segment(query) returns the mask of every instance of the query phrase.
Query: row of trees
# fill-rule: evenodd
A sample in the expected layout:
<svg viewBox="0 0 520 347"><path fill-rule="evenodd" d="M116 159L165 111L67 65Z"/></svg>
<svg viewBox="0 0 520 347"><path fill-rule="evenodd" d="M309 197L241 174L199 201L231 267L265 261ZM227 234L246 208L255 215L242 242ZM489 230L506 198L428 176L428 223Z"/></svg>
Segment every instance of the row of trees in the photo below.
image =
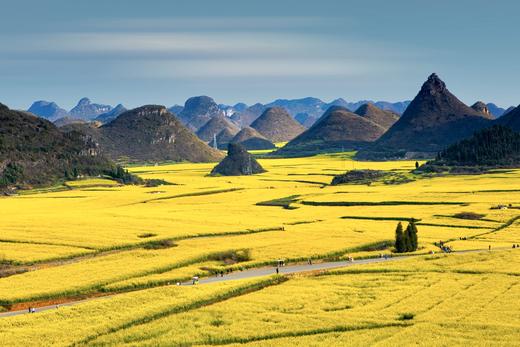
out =
<svg viewBox="0 0 520 347"><path fill-rule="evenodd" d="M519 165L520 161L520 134L507 127L496 125L494 126L477 132L470 138L461 141L448 147L439 153L434 163L453 165L472 165L495 166L504 166Z"/></svg>
<svg viewBox="0 0 520 347"><path fill-rule="evenodd" d="M417 235L418 231L414 220L412 219L407 226L406 230L404 230L401 222L398 223L395 234L395 248L397 253L401 253L417 251L418 247L418 239Z"/></svg>

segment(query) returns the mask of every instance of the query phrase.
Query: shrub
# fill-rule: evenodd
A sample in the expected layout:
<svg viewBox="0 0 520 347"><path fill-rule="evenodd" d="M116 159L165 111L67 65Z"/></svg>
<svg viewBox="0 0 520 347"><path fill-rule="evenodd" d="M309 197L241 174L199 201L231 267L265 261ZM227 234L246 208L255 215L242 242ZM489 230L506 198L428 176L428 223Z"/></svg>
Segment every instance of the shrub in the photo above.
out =
<svg viewBox="0 0 520 347"><path fill-rule="evenodd" d="M139 234L138 237L141 238L148 238L152 237L157 236L157 234L151 233L141 233L143 234Z"/></svg>
<svg viewBox="0 0 520 347"><path fill-rule="evenodd" d="M483 218L487 215L483 214L480 214L472 212L461 212L454 215L452 216L455 218L473 220L478 220Z"/></svg>
<svg viewBox="0 0 520 347"><path fill-rule="evenodd" d="M177 245L171 240L158 240L156 241L151 241L146 243L143 248L148 249L162 249L174 247Z"/></svg>
<svg viewBox="0 0 520 347"><path fill-rule="evenodd" d="M145 182L145 187L156 187L164 185L174 185L176 184L160 179L146 179Z"/></svg>
<svg viewBox="0 0 520 347"><path fill-rule="evenodd" d="M414 313L403 313L399 315L398 320L410 320L414 319L415 315Z"/></svg>
<svg viewBox="0 0 520 347"><path fill-rule="evenodd" d="M249 249L244 249L242 250L232 250L219 252L212 254L208 256L208 260L220 261L226 264L230 264L247 261L251 260L251 255Z"/></svg>

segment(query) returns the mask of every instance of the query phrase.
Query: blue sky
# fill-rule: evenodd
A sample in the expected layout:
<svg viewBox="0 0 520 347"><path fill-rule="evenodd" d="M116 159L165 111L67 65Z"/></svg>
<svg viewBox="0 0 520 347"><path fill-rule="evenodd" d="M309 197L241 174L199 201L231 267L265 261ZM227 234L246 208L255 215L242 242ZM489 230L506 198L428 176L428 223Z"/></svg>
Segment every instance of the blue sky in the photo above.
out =
<svg viewBox="0 0 520 347"><path fill-rule="evenodd" d="M35 1L3 1L0 25L0 102L15 108L28 108L32 101L41 99L55 101L68 110L84 95L97 102L113 104L122 103L129 107L152 103L172 105L195 95L211 95L218 103L265 102L278 98L318 97L326 101L341 97L349 101L368 99L396 101L414 98L421 84L431 72L436 72L445 80L449 89L467 103L481 100L507 106L520 104L520 47L517 42L520 31L517 21L520 5L517 1L444 0L428 1L336 1L332 0L310 1L225 1L134 1L112 0L67 1L57 0Z"/></svg>

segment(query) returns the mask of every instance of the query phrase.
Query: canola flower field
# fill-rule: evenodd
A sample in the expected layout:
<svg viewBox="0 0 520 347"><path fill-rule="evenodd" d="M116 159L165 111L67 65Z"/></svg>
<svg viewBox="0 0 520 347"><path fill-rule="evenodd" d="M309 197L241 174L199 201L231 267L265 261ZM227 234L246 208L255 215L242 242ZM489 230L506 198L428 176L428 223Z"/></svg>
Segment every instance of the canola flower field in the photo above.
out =
<svg viewBox="0 0 520 347"><path fill-rule="evenodd" d="M351 152L303 158L259 159L268 173L239 177L207 177L214 164L170 164L129 168L142 178L161 179L172 184L155 187L121 186L105 179L87 179L0 199L2 214L0 222L0 310L7 311L111 294L110 296L51 311L0 319L0 339L3 345L37 344L42 345L252 345L329 345L341 340L344 345L460 345L469 343L512 345L520 338L519 287L520 251L511 247L520 243L520 170L499 170L484 175L419 178L410 174L416 162L353 162ZM364 265L327 272L224 282L197 286L174 286L176 282L219 272L274 265L279 258L291 263L373 257L391 253L396 223L416 218L420 235L417 257L392 263ZM391 171L413 179L403 184L329 185L334 175L353 169L373 169ZM479 250L483 252L440 254L439 240L456 251ZM459 217L469 213L480 215L476 220Z"/></svg>

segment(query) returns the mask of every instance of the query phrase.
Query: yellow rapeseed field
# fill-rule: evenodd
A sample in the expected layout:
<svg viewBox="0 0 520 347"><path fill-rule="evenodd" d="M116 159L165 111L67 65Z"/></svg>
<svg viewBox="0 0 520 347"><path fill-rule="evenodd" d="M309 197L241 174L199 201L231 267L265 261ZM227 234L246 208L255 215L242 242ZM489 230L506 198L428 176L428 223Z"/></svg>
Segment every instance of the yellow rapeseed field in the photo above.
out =
<svg viewBox="0 0 520 347"><path fill-rule="evenodd" d="M172 184L155 187L123 186L102 178L80 180L0 199L0 259L6 269L20 273L0 278L0 303L4 310L105 294L118 294L72 307L26 317L0 318L0 336L13 345L18 341L36 341L42 344L119 344L120 340L132 344L213 344L288 345L329 345L339 340L349 344L395 345L401 336L414 343L462 344L476 338L484 344L509 344L518 335L518 304L513 302L518 293L520 226L520 190L518 184L520 170L499 171L482 175L417 178L409 173L416 166L414 161L384 162L353 162L351 152L305 158L259 159L268 172L259 175L238 177L207 177L214 164L181 163L128 168L140 177L162 179ZM396 262L348 268L320 276L296 276L283 283L266 278L266 288L236 294L233 288L264 281L260 280L179 288L167 285L213 272L273 265L278 258L290 263L379 256L391 253L396 223L412 218L418 219L419 243L418 258ZM334 175L351 169L386 170L412 178L407 184L329 185ZM190 304L227 290L235 293L231 297L191 308ZM439 255L438 241L457 251L486 250L482 253ZM84 324L67 338L56 327L65 324L69 327ZM163 316L158 313L181 304L188 307ZM115 319L102 319L107 310ZM173 300L182 292L181 301ZM463 215L478 216L467 220ZM503 310L505 319L496 313ZM34 335L43 328L41 336Z"/></svg>

